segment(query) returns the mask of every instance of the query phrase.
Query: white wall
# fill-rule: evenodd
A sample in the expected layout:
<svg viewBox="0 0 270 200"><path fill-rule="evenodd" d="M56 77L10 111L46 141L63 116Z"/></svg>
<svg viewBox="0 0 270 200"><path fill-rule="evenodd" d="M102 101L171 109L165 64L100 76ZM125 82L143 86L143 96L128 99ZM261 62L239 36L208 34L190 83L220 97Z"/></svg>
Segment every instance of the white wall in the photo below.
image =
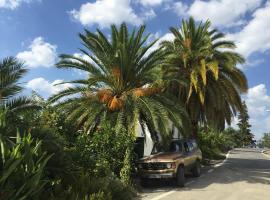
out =
<svg viewBox="0 0 270 200"><path fill-rule="evenodd" d="M150 131L149 132L147 125L145 128L145 134L144 136L142 128L139 122L137 125L137 130L136 132L138 137L145 137L144 146L144 156L146 156L150 155L154 144L153 140L152 142Z"/></svg>
<svg viewBox="0 0 270 200"><path fill-rule="evenodd" d="M154 143L152 140L150 132L147 126L145 126L145 134L144 136L142 128L139 122L137 123L137 127L136 134L137 132L137 137L145 137L144 146L144 156L147 156L151 154ZM174 128L174 133L173 138L179 138L179 131L175 126ZM181 134L180 135L181 137Z"/></svg>

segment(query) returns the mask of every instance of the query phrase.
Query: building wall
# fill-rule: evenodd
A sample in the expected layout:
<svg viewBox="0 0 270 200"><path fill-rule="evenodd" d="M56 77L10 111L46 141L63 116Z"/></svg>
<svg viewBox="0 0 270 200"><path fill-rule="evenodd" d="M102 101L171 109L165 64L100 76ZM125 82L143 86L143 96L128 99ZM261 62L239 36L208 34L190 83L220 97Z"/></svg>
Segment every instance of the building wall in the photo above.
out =
<svg viewBox="0 0 270 200"><path fill-rule="evenodd" d="M137 131L136 129L137 137L145 137L144 146L144 156L147 156L151 154L153 146L154 146L154 143L151 137L150 131L149 130L147 126L145 128L145 134L144 136L143 131L141 126L138 122L137 127ZM176 127L173 127L174 131L174 133L173 138L177 138L181 137L181 135Z"/></svg>
<svg viewBox="0 0 270 200"><path fill-rule="evenodd" d="M137 132L137 137L145 137L144 146L144 156L146 156L150 155L154 144L154 142L152 141L150 132L147 127L146 125L145 130L146 128L145 132L145 136L143 133L143 131L141 126L138 122L137 127L137 129L136 134Z"/></svg>

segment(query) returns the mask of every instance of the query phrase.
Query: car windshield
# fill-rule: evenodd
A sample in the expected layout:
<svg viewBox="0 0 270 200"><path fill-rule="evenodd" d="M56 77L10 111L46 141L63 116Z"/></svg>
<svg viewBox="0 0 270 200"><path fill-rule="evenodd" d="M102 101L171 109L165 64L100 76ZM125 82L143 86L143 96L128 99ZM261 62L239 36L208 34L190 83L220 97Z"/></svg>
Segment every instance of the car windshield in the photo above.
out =
<svg viewBox="0 0 270 200"><path fill-rule="evenodd" d="M174 141L172 142L167 146L162 146L162 145L158 143L154 145L153 149L151 154L156 154L162 152L171 153L176 152L180 152L182 151L182 147L181 143L178 142L178 141Z"/></svg>

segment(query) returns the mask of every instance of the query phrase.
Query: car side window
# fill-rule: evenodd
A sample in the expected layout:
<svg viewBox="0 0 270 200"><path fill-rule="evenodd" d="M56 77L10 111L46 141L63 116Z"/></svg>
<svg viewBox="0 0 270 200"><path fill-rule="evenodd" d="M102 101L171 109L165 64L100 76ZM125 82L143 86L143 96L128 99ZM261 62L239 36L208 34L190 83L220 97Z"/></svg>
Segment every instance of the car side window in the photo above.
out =
<svg viewBox="0 0 270 200"><path fill-rule="evenodd" d="M172 142L170 145L170 150L168 151L173 152L181 152L182 150L182 146L180 146L180 144L176 142Z"/></svg>
<svg viewBox="0 0 270 200"><path fill-rule="evenodd" d="M194 147L192 143L190 142L188 142L189 151L193 151L194 149Z"/></svg>
<svg viewBox="0 0 270 200"><path fill-rule="evenodd" d="M184 148L186 153L190 152L190 150L187 142L184 142Z"/></svg>
<svg viewBox="0 0 270 200"><path fill-rule="evenodd" d="M197 143L194 141L193 140L192 144L195 150L196 148L197 150L198 146Z"/></svg>

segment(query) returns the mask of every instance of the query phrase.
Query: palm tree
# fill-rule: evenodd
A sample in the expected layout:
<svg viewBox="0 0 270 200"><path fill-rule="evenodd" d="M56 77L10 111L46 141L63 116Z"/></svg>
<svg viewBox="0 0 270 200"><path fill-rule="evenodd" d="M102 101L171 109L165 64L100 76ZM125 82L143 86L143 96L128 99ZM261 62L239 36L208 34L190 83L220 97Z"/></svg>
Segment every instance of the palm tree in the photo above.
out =
<svg viewBox="0 0 270 200"><path fill-rule="evenodd" d="M37 106L32 103L31 99L17 95L23 90L22 86L17 82L24 76L27 71L23 64L15 58L9 57L0 61L0 134L8 134L11 132L16 135L16 125L15 121L17 120L20 113L27 111L33 108L37 108Z"/></svg>
<svg viewBox="0 0 270 200"><path fill-rule="evenodd" d="M51 97L50 101L63 109L67 110L68 115L66 119L75 121L79 128L83 127L85 131L89 133L94 131L103 121L110 121L117 130L124 128L133 136L137 122L140 122L143 128L146 124L152 132L158 131L162 136L166 136L170 135L169 120L177 127L181 130L188 127L183 125L187 120L184 109L171 97L164 96L162 83L159 77L160 71L160 67L163 63L165 52L159 49L150 53L147 52L156 42L147 43L149 35L144 36L145 26L141 26L137 32L135 29L129 34L126 24L122 24L118 29L115 25L111 26L111 39L108 39L98 28L95 34L85 29L85 34L80 34L79 36L86 50L81 49L81 53L85 55L88 59L81 58L71 55L60 55L61 60L57 65L58 68L67 68L83 70L88 73L88 79L69 81L76 86L65 90Z"/></svg>
<svg viewBox="0 0 270 200"><path fill-rule="evenodd" d="M224 35L216 30L210 30L211 23L208 21L197 25L191 17L187 22L183 20L180 30L173 28L169 28L175 37L173 41L163 41L162 45L168 53L167 62L163 67L164 79L169 81L169 87L168 91L173 93L182 101L186 102L186 107L192 122L193 134L196 138L199 123L211 125L219 128L223 128L226 122L230 124L232 116L241 109L241 100L240 93L247 91L247 81L245 76L236 66L240 63L244 63L242 56L232 51L236 45L231 41L224 40Z"/></svg>

